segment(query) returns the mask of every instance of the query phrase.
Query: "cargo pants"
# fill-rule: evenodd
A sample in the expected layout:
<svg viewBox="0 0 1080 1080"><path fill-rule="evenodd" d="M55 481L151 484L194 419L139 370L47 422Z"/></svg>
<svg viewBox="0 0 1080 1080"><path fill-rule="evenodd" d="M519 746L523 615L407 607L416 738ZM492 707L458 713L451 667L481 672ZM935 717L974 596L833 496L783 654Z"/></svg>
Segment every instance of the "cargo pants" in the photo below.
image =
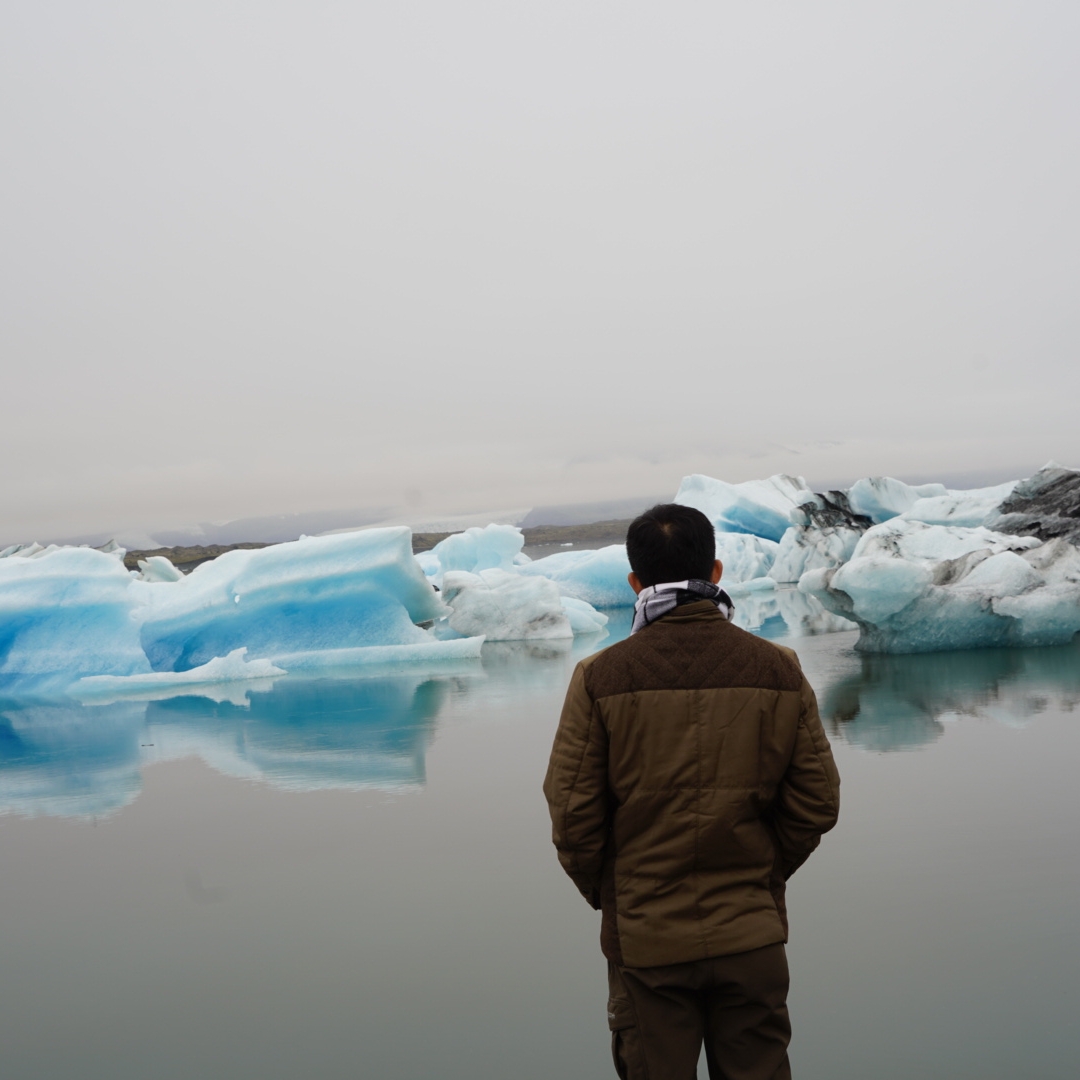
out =
<svg viewBox="0 0 1080 1080"><path fill-rule="evenodd" d="M609 992L608 1015L616 1071L621 1080L695 1080L703 1041L705 1046L710 1080L791 1080L787 1051L791 1031L786 1003L789 980L784 944L775 944L743 953L668 966L630 969L609 962Z"/></svg>

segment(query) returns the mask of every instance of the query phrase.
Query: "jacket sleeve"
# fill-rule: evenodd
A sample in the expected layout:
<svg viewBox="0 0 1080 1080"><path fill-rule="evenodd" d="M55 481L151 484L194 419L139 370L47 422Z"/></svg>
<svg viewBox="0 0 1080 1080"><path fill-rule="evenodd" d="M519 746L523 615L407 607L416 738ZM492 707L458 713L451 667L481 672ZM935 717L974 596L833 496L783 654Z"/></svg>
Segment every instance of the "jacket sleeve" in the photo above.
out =
<svg viewBox="0 0 1080 1080"><path fill-rule="evenodd" d="M584 668L579 664L575 670L567 693L553 747L544 786L552 823L552 837L561 864L582 894L595 909L600 907L600 881L609 826L607 774L608 764L607 732L586 689Z"/></svg>
<svg viewBox="0 0 1080 1080"><path fill-rule="evenodd" d="M801 689L801 708L792 757L779 786L772 810L771 821L779 844L781 869L785 880L795 872L819 844L821 836L835 825L839 810L839 777L829 744L821 723L813 690L804 677Z"/></svg>

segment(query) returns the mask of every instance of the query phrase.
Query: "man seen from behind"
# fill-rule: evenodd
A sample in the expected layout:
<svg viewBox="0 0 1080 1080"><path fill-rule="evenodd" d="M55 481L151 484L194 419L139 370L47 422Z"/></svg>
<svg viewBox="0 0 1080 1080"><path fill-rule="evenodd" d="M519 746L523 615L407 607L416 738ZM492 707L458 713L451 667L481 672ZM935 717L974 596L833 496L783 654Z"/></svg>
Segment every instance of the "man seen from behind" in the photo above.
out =
<svg viewBox="0 0 1080 1080"><path fill-rule="evenodd" d="M625 1080L693 1080L703 1041L711 1080L788 1080L788 1041L785 883L837 821L840 782L813 695L794 652L756 637L732 624L733 603L721 587L712 524L699 510L675 504L655 506L630 524L627 549L637 601L631 637L579 662L567 693L544 786L560 863L589 903L602 911L601 947L609 963L608 1015L616 1073Z"/></svg>

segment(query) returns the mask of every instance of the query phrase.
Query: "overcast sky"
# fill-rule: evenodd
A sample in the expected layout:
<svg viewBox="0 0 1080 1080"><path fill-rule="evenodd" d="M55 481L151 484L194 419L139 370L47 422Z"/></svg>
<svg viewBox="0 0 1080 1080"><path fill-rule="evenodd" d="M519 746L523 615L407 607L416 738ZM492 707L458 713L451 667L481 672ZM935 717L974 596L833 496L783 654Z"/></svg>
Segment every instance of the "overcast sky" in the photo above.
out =
<svg viewBox="0 0 1080 1080"><path fill-rule="evenodd" d="M1050 458L1080 466L1080 155L1078 145L1080 6L1073 2L594 3L587 0L145 4L34 1L0 6L0 512L3 535L17 538L349 506L390 505L430 514L672 491L687 471L740 480L786 470L820 483L882 472L905 477L1029 472Z"/></svg>

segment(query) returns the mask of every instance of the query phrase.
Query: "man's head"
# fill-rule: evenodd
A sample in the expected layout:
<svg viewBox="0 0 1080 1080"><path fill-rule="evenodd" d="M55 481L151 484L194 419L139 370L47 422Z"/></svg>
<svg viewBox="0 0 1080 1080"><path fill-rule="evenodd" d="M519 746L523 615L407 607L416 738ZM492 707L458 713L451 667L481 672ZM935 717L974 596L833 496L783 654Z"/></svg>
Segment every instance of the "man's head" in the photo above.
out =
<svg viewBox="0 0 1080 1080"><path fill-rule="evenodd" d="M632 571L628 579L635 593L650 585L693 579L719 582L723 566L715 557L715 536L712 524L702 512L694 508L677 504L659 504L637 517L629 526L626 543L627 552Z"/></svg>

